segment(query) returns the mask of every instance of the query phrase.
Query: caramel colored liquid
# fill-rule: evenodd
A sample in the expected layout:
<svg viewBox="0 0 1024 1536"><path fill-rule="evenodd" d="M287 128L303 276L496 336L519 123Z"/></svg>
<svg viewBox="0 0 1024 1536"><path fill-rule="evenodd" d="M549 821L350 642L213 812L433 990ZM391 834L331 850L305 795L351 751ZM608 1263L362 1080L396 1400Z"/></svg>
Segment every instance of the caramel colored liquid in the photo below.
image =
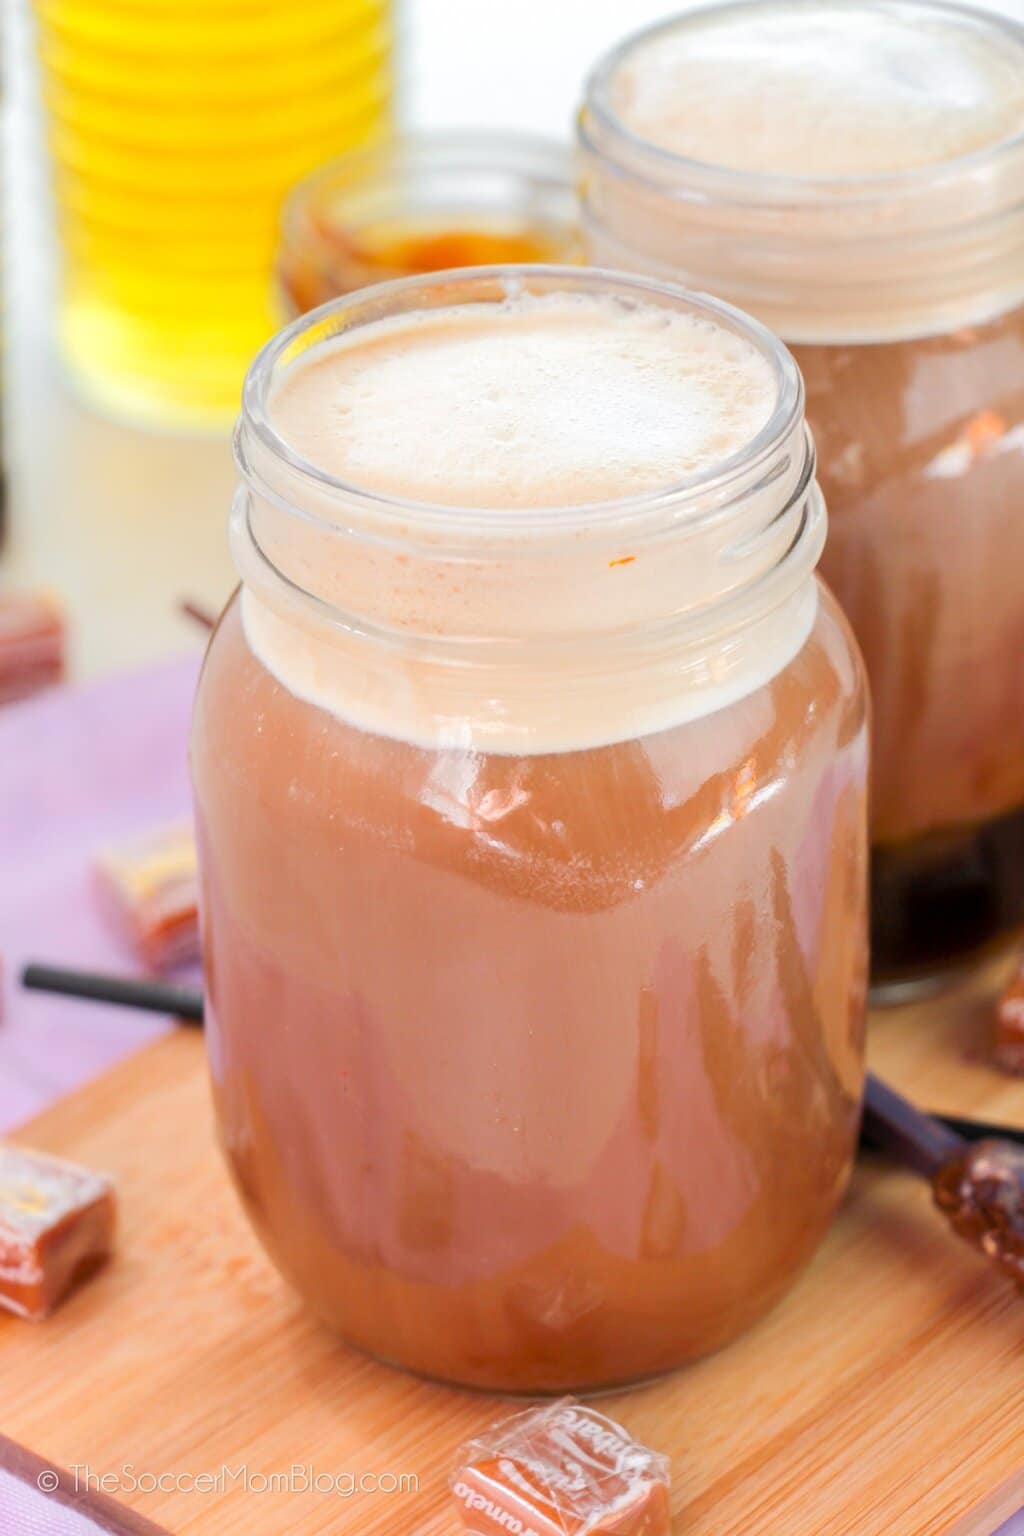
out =
<svg viewBox="0 0 1024 1536"><path fill-rule="evenodd" d="M821 567L853 625L867 664L873 697L872 823L876 852L876 951L884 970L938 962L1024 919L1024 606L1024 308L991 323L921 340L874 345L794 347L807 384L807 410L819 450L819 476L829 508L831 529Z"/></svg>
<svg viewBox="0 0 1024 1536"><path fill-rule="evenodd" d="M521 225L472 224L454 219L449 223L367 226L347 231L336 224L317 221L305 239L299 239L282 253L277 271L285 303L291 315L299 315L338 295L383 281L462 267L546 262L559 263L577 259L576 241L568 232Z"/></svg>
<svg viewBox="0 0 1024 1536"><path fill-rule="evenodd" d="M419 747L362 731L287 692L249 652L235 602L214 635L197 698L192 753L202 871L210 1054L222 1140L251 1217L278 1265L311 1305L354 1344L417 1371L477 1386L526 1391L599 1386L659 1372L726 1342L781 1296L822 1237L846 1181L855 1142L862 1068L866 948L865 707L859 667L837 607L823 594L814 632L794 660L770 682L728 708L646 738L588 750L520 756Z"/></svg>
<svg viewBox="0 0 1024 1536"><path fill-rule="evenodd" d="M245 0L124 0L116 6L85 0L35 0L64 267L60 331L67 363L90 398L119 414L169 425L229 421L235 412L246 365L275 326L271 276L280 200L295 181L320 163L384 131L390 92L390 10L387 0L300 0L254 7Z"/></svg>

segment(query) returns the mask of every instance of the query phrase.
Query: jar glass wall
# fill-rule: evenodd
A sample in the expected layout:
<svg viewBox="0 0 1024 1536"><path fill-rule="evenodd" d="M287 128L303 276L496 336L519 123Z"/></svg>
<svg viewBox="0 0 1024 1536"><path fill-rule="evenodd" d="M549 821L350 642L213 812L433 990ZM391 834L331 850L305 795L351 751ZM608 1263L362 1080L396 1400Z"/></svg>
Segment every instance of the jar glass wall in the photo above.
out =
<svg viewBox="0 0 1024 1536"><path fill-rule="evenodd" d="M663 1371L726 1342L779 1298L822 1238L849 1174L859 1114L866 979L866 706L861 664L841 612L813 575L825 530L798 375L784 349L738 313L660 285L571 269L516 268L384 286L291 327L254 365L236 443L243 476L231 534L243 584L215 632L200 684L192 744L209 1006L207 1032L221 1137L249 1214L277 1263L313 1307L355 1345L422 1373L476 1386L526 1391L596 1388ZM364 492L298 456L272 425L275 382L355 335L440 306L507 307L525 294L595 296L715 323L769 362L776 396L770 420L735 456L666 490L599 504L501 510L411 503Z"/></svg>
<svg viewBox="0 0 1024 1536"><path fill-rule="evenodd" d="M874 970L883 979L921 976L1012 930L1024 917L1024 614L1014 575L1024 558L1024 209L1019 198L1024 179L1024 30L995 16L922 0L880 0L857 10L823 1L809 10L782 3L714 7L630 39L595 68L578 124L586 241L592 259L673 278L742 304L785 338L803 371L831 527L821 569L850 617L868 665L874 703L872 819ZM713 60L728 35L730 69L745 70L743 115L759 114L765 130L739 148L686 111L698 79L717 101L734 86ZM649 115L640 133L633 122L652 60L659 70L690 70L691 92L667 129ZM784 114L799 111L801 90L817 115L793 159ZM917 120L949 80L960 94L940 121ZM900 132L880 148L888 90L899 95ZM817 97L802 73L809 58L831 100ZM858 107L858 132L842 134L844 100Z"/></svg>

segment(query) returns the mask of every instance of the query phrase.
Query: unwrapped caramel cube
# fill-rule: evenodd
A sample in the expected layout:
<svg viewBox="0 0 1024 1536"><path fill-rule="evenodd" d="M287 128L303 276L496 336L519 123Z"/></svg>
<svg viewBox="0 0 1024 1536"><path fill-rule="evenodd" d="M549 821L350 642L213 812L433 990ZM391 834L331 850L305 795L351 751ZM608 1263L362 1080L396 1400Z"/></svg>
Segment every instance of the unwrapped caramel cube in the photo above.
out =
<svg viewBox="0 0 1024 1536"><path fill-rule="evenodd" d="M465 1531L475 1536L670 1536L669 1460L635 1442L621 1425L569 1397L517 1415L462 1447L449 1482Z"/></svg>
<svg viewBox="0 0 1024 1536"><path fill-rule="evenodd" d="M73 1163L0 1143L0 1306L32 1321L46 1317L72 1288L94 1271L112 1251L115 1225L115 1198L111 1181Z"/></svg>
<svg viewBox="0 0 1024 1536"><path fill-rule="evenodd" d="M106 851L97 859L96 870L102 897L146 968L160 972L199 958L198 879L195 843L191 824L184 822L163 829L130 845Z"/></svg>

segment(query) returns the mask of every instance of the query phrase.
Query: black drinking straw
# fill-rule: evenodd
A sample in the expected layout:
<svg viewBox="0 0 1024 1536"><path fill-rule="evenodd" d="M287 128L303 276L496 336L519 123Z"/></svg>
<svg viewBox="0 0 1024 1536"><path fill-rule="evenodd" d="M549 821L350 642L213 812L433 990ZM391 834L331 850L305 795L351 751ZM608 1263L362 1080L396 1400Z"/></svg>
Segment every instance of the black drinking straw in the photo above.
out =
<svg viewBox="0 0 1024 1536"><path fill-rule="evenodd" d="M927 1178L964 1149L965 1142L993 1136L1024 1143L1024 1129L956 1116L930 1115L922 1111L871 1072L866 1079L861 1141ZM33 963L25 967L21 978L25 988L172 1015L192 1025L203 1023L203 994L199 989L140 978L114 976Z"/></svg>
<svg viewBox="0 0 1024 1536"><path fill-rule="evenodd" d="M966 1145L964 1137L940 1120L920 1110L872 1073L868 1073L865 1084L862 1130L862 1139L926 1179L932 1179L940 1169L962 1153Z"/></svg>
<svg viewBox="0 0 1024 1536"><path fill-rule="evenodd" d="M192 1024L201 1024L203 1019L203 995L199 989L140 978L113 976L40 964L28 964L22 972L22 983L25 988L87 1000L111 1003L174 1016Z"/></svg>

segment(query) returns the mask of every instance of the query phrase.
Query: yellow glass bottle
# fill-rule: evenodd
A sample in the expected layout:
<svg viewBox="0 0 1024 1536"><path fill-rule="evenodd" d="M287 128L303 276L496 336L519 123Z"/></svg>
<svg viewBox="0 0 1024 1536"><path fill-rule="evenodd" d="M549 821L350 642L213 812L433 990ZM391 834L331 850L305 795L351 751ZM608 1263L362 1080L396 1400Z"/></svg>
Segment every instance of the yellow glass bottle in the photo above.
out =
<svg viewBox="0 0 1024 1536"><path fill-rule="evenodd" d="M386 0L36 0L42 84L48 118L63 269L59 327L62 350L77 385L101 408L133 420L171 427L215 425L235 416L245 366L274 327L271 276L281 200L290 186L318 164L389 129L392 79L392 14Z"/></svg>

